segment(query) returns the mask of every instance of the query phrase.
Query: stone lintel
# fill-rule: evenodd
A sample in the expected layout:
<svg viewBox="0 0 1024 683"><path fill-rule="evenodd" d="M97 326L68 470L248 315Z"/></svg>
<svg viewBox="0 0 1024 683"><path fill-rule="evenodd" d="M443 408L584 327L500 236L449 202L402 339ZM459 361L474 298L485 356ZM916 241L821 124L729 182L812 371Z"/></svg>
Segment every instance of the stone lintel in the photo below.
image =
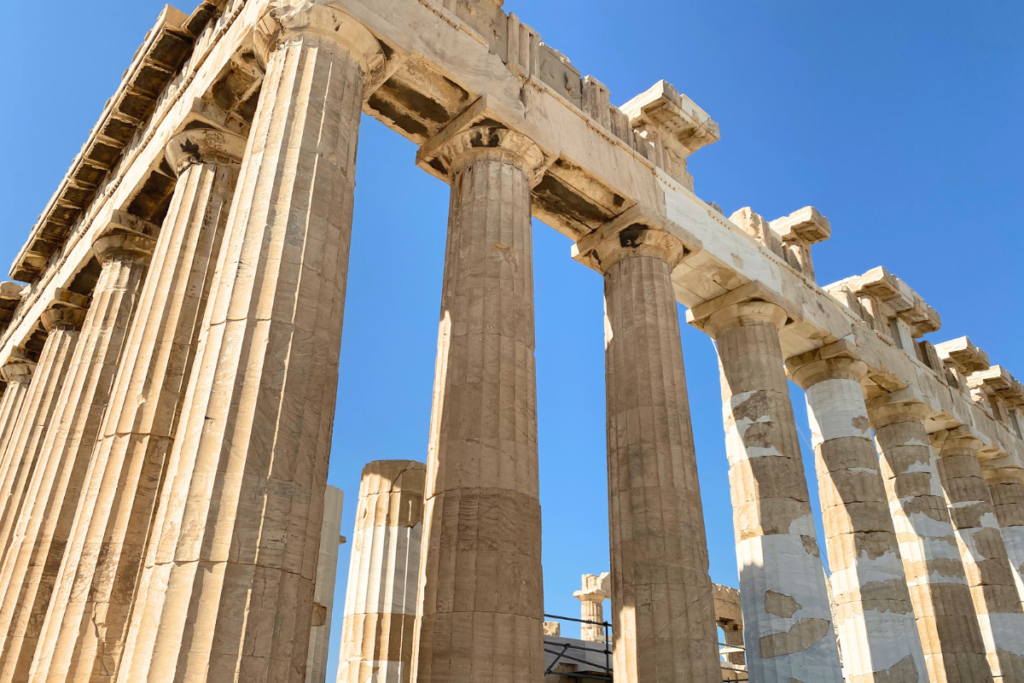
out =
<svg viewBox="0 0 1024 683"><path fill-rule="evenodd" d="M677 224L647 207L636 205L596 230L582 238L572 247L572 257L579 262L603 274L605 270L631 250L651 252L663 257L673 268L690 256L702 251L703 245L695 236Z"/></svg>
<svg viewBox="0 0 1024 683"><path fill-rule="evenodd" d="M967 336L940 343L934 346L940 359L945 363L954 367L966 377L973 373L988 370L990 366L988 355L974 344Z"/></svg>
<svg viewBox="0 0 1024 683"><path fill-rule="evenodd" d="M803 320L798 307L792 302L757 280L754 280L717 298L694 307L687 312L687 323L710 334L707 324L711 316L733 306L738 307L743 304L752 303L760 303L773 304L785 311L787 317L783 326L790 325Z"/></svg>
<svg viewBox="0 0 1024 683"><path fill-rule="evenodd" d="M535 186L540 182L547 168L556 159L554 155L538 146L530 126L491 97L485 95L475 102L420 148L416 160L418 167L446 182L450 182L451 163L455 157L453 152L458 149L505 147L509 144L519 148L517 153L523 156L531 176L531 182Z"/></svg>
<svg viewBox="0 0 1024 683"><path fill-rule="evenodd" d="M845 338L838 341L787 360L786 367L790 378L799 386L806 389L828 379L848 379L860 382L866 377L869 371L867 364L862 361L860 352L854 343Z"/></svg>
<svg viewBox="0 0 1024 683"><path fill-rule="evenodd" d="M830 221L813 206L807 206L789 215L770 222L769 224L784 242L789 241L801 241L808 245L816 244L829 239L831 235Z"/></svg>
<svg viewBox="0 0 1024 683"><path fill-rule="evenodd" d="M675 151L681 158L685 158L703 147L720 140L720 131L717 123L688 97L680 93L668 82L661 80L648 90L635 97L620 108L629 118L632 128L651 127L662 141L675 147Z"/></svg>
<svg viewBox="0 0 1024 683"><path fill-rule="evenodd" d="M969 388L1000 397L1008 405L1015 408L1024 408L1024 386L1009 372L1001 366L995 365L983 371L975 372L968 376L967 380Z"/></svg>

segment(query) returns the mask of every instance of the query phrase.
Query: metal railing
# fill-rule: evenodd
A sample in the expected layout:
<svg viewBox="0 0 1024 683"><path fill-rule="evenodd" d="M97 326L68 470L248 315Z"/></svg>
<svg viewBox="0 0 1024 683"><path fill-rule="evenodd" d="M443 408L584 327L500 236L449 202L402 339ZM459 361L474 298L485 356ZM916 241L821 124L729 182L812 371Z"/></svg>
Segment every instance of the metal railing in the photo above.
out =
<svg viewBox="0 0 1024 683"><path fill-rule="evenodd" d="M600 670L604 673L576 672L557 672L557 674L572 678L612 681L612 668L610 642L612 625L607 622L599 622L555 615L543 615L547 619L552 619L602 627L604 631L604 641L602 650L568 643L563 643L545 640L545 653L555 655L555 659L546 669L545 676L555 673L554 669L561 660L582 664ZM604 666L589 660L574 656L569 652L603 654L605 661Z"/></svg>

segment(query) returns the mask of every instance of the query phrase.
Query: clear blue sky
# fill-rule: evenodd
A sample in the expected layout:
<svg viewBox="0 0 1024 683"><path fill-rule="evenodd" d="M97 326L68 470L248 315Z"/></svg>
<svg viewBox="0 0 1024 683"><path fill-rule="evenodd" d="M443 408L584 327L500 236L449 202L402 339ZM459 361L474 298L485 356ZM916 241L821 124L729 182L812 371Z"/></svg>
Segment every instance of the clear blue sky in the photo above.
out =
<svg viewBox="0 0 1024 683"><path fill-rule="evenodd" d="M698 194L731 212L748 204L770 220L812 203L832 220L833 238L814 251L819 281L825 284L882 264L904 279L943 315L944 328L929 338L937 342L967 334L1001 364L1024 379L1024 273L1024 162L1024 4L1017 0L982 0L969 6L947 0L831 2L792 0L694 2L653 0L627 8L620 0L507 0L506 5L578 66L609 86L618 105L664 77L706 110L721 125L722 141L697 153L690 162ZM374 458L426 458L449 188L414 167L415 147L375 122L364 118L331 483L347 492L343 533L351 536L360 468ZM0 109L0 261L7 267L73 158L163 4L154 0L53 1L38 4L0 0L8 27L0 85L5 100ZM580 574L608 570L604 417L602 291L601 278L569 259L570 242L539 222L535 230L538 389L547 612L575 615ZM737 584L716 360L710 340L683 325L683 339L714 581ZM343 547L338 600L343 600L349 548ZM807 432L803 397L794 389L799 424Z"/></svg>

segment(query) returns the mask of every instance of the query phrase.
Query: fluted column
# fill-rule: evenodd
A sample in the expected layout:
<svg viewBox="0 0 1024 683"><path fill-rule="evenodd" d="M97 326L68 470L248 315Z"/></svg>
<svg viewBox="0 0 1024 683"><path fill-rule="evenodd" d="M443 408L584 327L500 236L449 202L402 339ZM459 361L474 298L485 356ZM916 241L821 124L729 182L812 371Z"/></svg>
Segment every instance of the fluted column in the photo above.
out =
<svg viewBox="0 0 1024 683"><path fill-rule="evenodd" d="M819 683L843 683L839 658L796 426L782 356L779 332L788 319L787 309L770 291L756 282L691 310L689 319L716 338L721 368L725 426L739 570L747 665L751 681L758 683L788 683L792 680Z"/></svg>
<svg viewBox="0 0 1024 683"><path fill-rule="evenodd" d="M192 130L173 137L167 147L167 159L179 178L168 214L155 248L153 267L140 294L138 308L82 495L82 500L55 594L44 624L31 675L34 681L91 682L114 680L123 649L130 607L149 534L156 500L195 357L201 325L245 145L244 138L215 130Z"/></svg>
<svg viewBox="0 0 1024 683"><path fill-rule="evenodd" d="M869 415L874 431L887 495L931 683L983 682L992 680L966 576L939 477L936 457L931 448L924 421L933 411L912 395L888 394L868 401Z"/></svg>
<svg viewBox="0 0 1024 683"><path fill-rule="evenodd" d="M631 683L719 682L721 678L712 588L677 309L671 273L687 251L679 237L665 230L636 222L627 215L625 220L615 220L576 245L581 259L605 275L607 429L612 596L615 675Z"/></svg>
<svg viewBox="0 0 1024 683"><path fill-rule="evenodd" d="M604 621L603 603L611 596L608 587L610 574L598 575L582 575L582 589L572 594L581 604L581 634L580 639L589 642L606 642L605 628L601 625Z"/></svg>
<svg viewBox="0 0 1024 683"><path fill-rule="evenodd" d="M1024 581L1021 576L1024 571L1024 470L1017 468L984 467L985 480L992 498L995 511L1019 595L1024 599Z"/></svg>
<svg viewBox="0 0 1024 683"><path fill-rule="evenodd" d="M423 528L423 498L427 468L421 463L409 461L379 461L367 464L362 474L346 596L337 681L341 683L408 683L411 679L414 630Z"/></svg>
<svg viewBox="0 0 1024 683"><path fill-rule="evenodd" d="M322 616L322 620L315 612L310 632L310 644L307 660L306 683L325 683L331 644L331 632L335 607L334 599L338 566L339 545L344 542L340 533L344 498L342 491L329 485L325 493L324 516L322 527L314 600L315 610Z"/></svg>
<svg viewBox="0 0 1024 683"><path fill-rule="evenodd" d="M985 483L982 467L977 457L982 443L963 427L932 434L932 444L939 454L938 469L959 546L993 677L996 683L1021 683L1024 679L1024 613L996 516L991 496Z"/></svg>
<svg viewBox="0 0 1024 683"><path fill-rule="evenodd" d="M835 627L841 647L845 676L859 683L886 683L925 679L927 668L898 545L874 444L861 383L868 369L848 342L842 341L787 361L792 380L805 390L815 455L829 564Z"/></svg>
<svg viewBox="0 0 1024 683"><path fill-rule="evenodd" d="M380 73L385 58L374 36L343 12L313 1L275 0L257 26L256 43L267 69L208 307L201 330L199 350L165 476L166 482L154 524L154 542L138 589L126 651L117 680L126 683L205 680L288 683L304 682L336 395L351 225L357 137L366 84Z"/></svg>
<svg viewBox="0 0 1024 683"><path fill-rule="evenodd" d="M74 350L79 338L79 330L89 303L89 298L59 289L55 299L42 317L41 324L49 332L34 372L23 410L9 440L0 482L0 561L6 560L16 523L20 519L28 485L31 480L63 387L70 369Z"/></svg>
<svg viewBox="0 0 1024 683"><path fill-rule="evenodd" d="M93 250L101 264L101 270L51 423L47 430L36 470L29 484L26 505L0 573L0 591L6 596L0 608L0 682L27 681L40 631L65 550L93 452L131 322L153 249L157 227L117 212L114 221L94 243Z"/></svg>
<svg viewBox="0 0 1024 683"><path fill-rule="evenodd" d="M531 214L532 172L543 162L540 150L522 134L493 125L459 132L446 141L439 160L448 170L451 194L426 492L424 549L420 583L420 614L415 665L419 683L466 683L485 680L495 683L541 683L543 676L543 580L541 566L541 513L539 499Z"/></svg>
<svg viewBox="0 0 1024 683"><path fill-rule="evenodd" d="M8 445L22 414L25 403L25 399L30 387L32 376L37 363L25 356L23 349L14 348L8 361L0 371L0 376L6 384L6 389L0 402L0 482L7 465Z"/></svg>

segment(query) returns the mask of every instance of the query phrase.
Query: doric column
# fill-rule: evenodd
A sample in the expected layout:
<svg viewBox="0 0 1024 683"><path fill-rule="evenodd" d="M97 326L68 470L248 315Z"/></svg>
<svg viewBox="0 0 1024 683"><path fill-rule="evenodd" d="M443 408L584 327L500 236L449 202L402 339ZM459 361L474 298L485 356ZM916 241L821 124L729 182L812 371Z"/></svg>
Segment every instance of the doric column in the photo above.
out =
<svg viewBox="0 0 1024 683"><path fill-rule="evenodd" d="M599 575L582 575L582 590L574 592L573 596L581 602L581 620L585 623L581 623L581 640L589 642L606 642L606 634L603 626L604 620L603 602L611 596L608 588L610 574Z"/></svg>
<svg viewBox="0 0 1024 683"><path fill-rule="evenodd" d="M606 326L606 374L610 533L614 646L616 674L633 683L689 681L708 683L721 679L707 547L680 336L678 311L670 273L697 241L680 230L677 234L630 212L581 240L577 247L580 260L604 274Z"/></svg>
<svg viewBox="0 0 1024 683"><path fill-rule="evenodd" d="M166 484L154 523L154 540L138 590L125 655L116 680L126 683L193 680L298 683L304 682L335 404L349 250L358 130L366 84L381 72L385 60L379 42L348 15L319 1L274 0L256 28L256 43L267 69L238 183L190 383L165 476Z"/></svg>
<svg viewBox="0 0 1024 683"><path fill-rule="evenodd" d="M1021 576L1024 571L1024 470L1017 468L1001 468L983 465L985 480L992 498L994 508L1019 593L1024 599L1024 581Z"/></svg>
<svg viewBox="0 0 1024 683"><path fill-rule="evenodd" d="M363 469L350 562L337 683L365 683L372 680L387 683L407 683L411 680L417 596L423 527L424 495L426 468L422 463L407 461L377 461L369 464Z"/></svg>
<svg viewBox="0 0 1024 683"><path fill-rule="evenodd" d="M7 467L8 444L20 419L33 374L37 363L30 359L22 348L14 348L11 353L9 360L0 371L0 376L7 385L0 406L0 481L2 481L2 473Z"/></svg>
<svg viewBox="0 0 1024 683"><path fill-rule="evenodd" d="M788 683L792 680L820 683L842 683L839 657L796 427L782 355L779 333L789 317L787 303L756 281L691 310L688 318L716 339L721 368L727 453L729 458L747 663L751 681Z"/></svg>
<svg viewBox="0 0 1024 683"><path fill-rule="evenodd" d="M983 470L977 456L983 443L963 427L932 434L932 444L939 454L938 468L971 592L992 674L996 683L1024 683L1024 613L995 513L992 499L984 480Z"/></svg>
<svg viewBox="0 0 1024 683"><path fill-rule="evenodd" d="M420 683L464 683L486 680L496 683L540 683L543 678L543 581L541 565L541 515L539 499L531 213L531 189L535 171L544 163L541 150L521 133L495 125L443 133L437 161L448 173L451 195L425 505L425 547L421 569L417 656L414 662Z"/></svg>
<svg viewBox="0 0 1024 683"><path fill-rule="evenodd" d="M199 333L245 145L244 138L213 130L193 130L173 137L167 147L167 159L179 178L168 214L155 247L154 264L139 297L139 304L82 495L82 501L52 602L43 627L33 667L34 680L87 681L93 683L116 674L125 638L130 605L148 538L157 495L195 357Z"/></svg>
<svg viewBox="0 0 1024 683"><path fill-rule="evenodd" d="M843 656L844 675L859 683L890 683L895 680L923 680L927 670L893 523L879 466L861 383L869 370L849 342L841 341L789 360L787 364L793 381L805 390L816 462L829 564L835 626Z"/></svg>
<svg viewBox="0 0 1024 683"><path fill-rule="evenodd" d="M338 564L339 547L344 540L340 533L344 498L342 491L329 485L325 492L324 515L322 527L315 588L313 624L310 630L310 643L307 662L305 683L325 683L331 644L331 632L335 602L334 601Z"/></svg>
<svg viewBox="0 0 1024 683"><path fill-rule="evenodd" d="M92 246L102 267L54 413L45 437L35 472L29 483L26 505L0 573L0 592L6 596L0 608L0 682L27 681L35 649L67 543L103 417L153 249L157 227L117 211L112 222Z"/></svg>
<svg viewBox="0 0 1024 683"><path fill-rule="evenodd" d="M79 337L79 332L90 298L64 290L58 290L54 300L42 316L40 323L48 335L36 365L20 417L9 438L0 482L0 558L6 559L16 524L21 515L25 492L31 479L62 389L70 369L73 353ZM16 350L16 354L26 362L31 356L23 350Z"/></svg>
<svg viewBox="0 0 1024 683"><path fill-rule="evenodd" d="M874 430L886 492L931 683L961 683L965 681L991 681L984 648L956 538L942 490L935 456L930 446L924 421L933 411L910 393L900 392L868 400L869 417Z"/></svg>

